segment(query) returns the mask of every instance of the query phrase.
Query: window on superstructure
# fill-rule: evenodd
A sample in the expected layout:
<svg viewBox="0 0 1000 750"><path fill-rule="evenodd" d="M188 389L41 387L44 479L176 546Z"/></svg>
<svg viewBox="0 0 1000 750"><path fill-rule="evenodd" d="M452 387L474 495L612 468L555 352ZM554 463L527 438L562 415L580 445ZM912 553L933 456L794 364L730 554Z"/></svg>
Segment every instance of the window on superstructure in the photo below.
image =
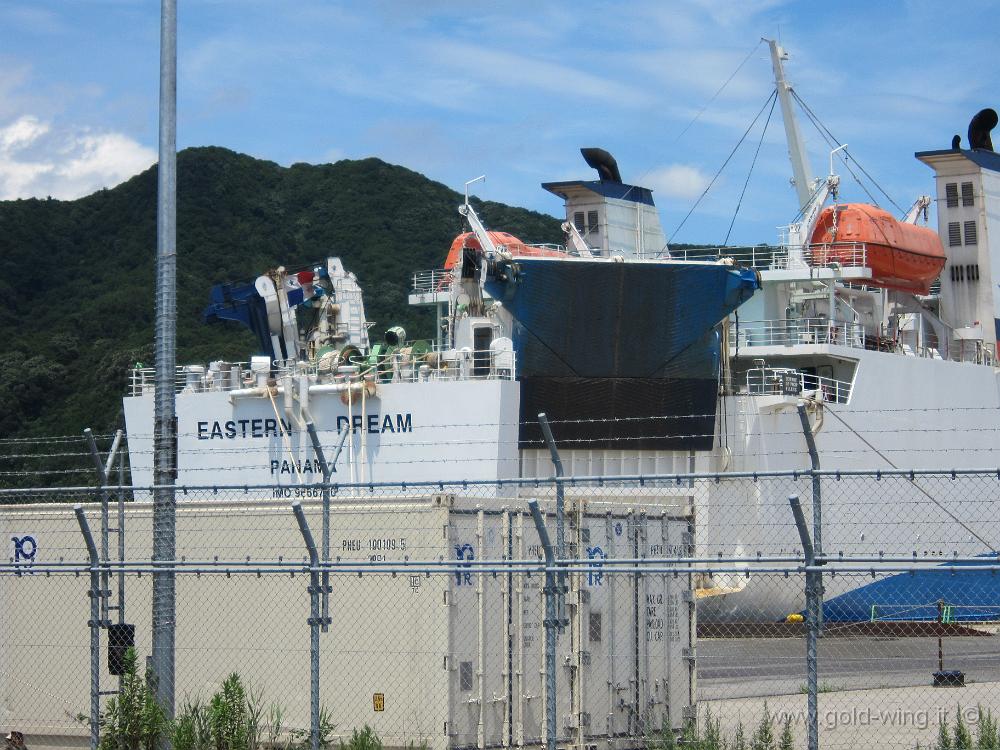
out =
<svg viewBox="0 0 1000 750"><path fill-rule="evenodd" d="M598 223L598 211L589 211L587 215L587 225L588 233L592 233L597 234L599 226Z"/></svg>
<svg viewBox="0 0 1000 750"><path fill-rule="evenodd" d="M977 245L977 225L975 220L964 222L965 245Z"/></svg>
<svg viewBox="0 0 1000 750"><path fill-rule="evenodd" d="M961 227L959 222L950 222L948 225L948 234L949 246L959 246L962 244L961 239Z"/></svg>
<svg viewBox="0 0 1000 750"><path fill-rule="evenodd" d="M964 182L961 184L962 206L974 206L973 186L972 182Z"/></svg>
<svg viewBox="0 0 1000 750"><path fill-rule="evenodd" d="M574 224L576 228L581 234L586 231L585 222L585 214L582 212L574 212Z"/></svg>
<svg viewBox="0 0 1000 750"><path fill-rule="evenodd" d="M946 197L947 207L958 207L958 187L957 183L946 183Z"/></svg>

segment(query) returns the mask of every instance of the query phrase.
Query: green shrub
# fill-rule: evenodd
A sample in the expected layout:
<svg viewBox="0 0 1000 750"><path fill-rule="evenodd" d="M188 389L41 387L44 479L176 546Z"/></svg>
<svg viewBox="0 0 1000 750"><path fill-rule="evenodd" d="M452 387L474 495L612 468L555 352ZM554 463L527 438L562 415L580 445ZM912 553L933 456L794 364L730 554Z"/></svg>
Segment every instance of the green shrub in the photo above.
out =
<svg viewBox="0 0 1000 750"><path fill-rule="evenodd" d="M383 750L383 745L381 740L372 728L367 725L361 730L354 729L349 742L345 745L342 740L339 744L340 750Z"/></svg>
<svg viewBox="0 0 1000 750"><path fill-rule="evenodd" d="M197 699L193 702L186 701L181 711L176 717L174 722L173 743L173 750L213 750L214 746L208 706L201 704Z"/></svg>
<svg viewBox="0 0 1000 750"><path fill-rule="evenodd" d="M1000 736L998 736L998 728L997 723L989 710L984 710L980 704L977 708L978 716L976 746L976 750L1000 750Z"/></svg>
<svg viewBox="0 0 1000 750"><path fill-rule="evenodd" d="M794 740L791 728L791 716L786 716L779 741L779 750L794 750Z"/></svg>
<svg viewBox="0 0 1000 750"><path fill-rule="evenodd" d="M108 701L105 714L101 718L100 750L155 750L161 739L170 733L171 725L165 713L159 705L150 686L154 677L149 671L142 677L137 672L137 656L134 648L129 648L124 655L124 671L120 693Z"/></svg>
<svg viewBox="0 0 1000 750"><path fill-rule="evenodd" d="M774 731L774 721L769 711L767 703L765 702L761 719L759 724L753 735L751 742L751 750L776 750Z"/></svg>

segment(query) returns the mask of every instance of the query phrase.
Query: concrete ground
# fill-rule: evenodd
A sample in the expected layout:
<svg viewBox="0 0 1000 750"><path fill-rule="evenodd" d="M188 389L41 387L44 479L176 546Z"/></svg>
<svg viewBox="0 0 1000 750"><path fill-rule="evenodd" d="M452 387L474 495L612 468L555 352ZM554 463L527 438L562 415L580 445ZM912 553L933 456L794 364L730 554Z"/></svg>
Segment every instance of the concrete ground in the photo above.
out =
<svg viewBox="0 0 1000 750"><path fill-rule="evenodd" d="M952 725L959 709L974 735L980 707L1000 717L1000 639L975 637L944 639L944 668L964 670L968 684L962 688L935 688L930 685L938 663L937 638L868 638L827 636L819 641L819 740L822 748L906 748L933 747L942 719ZM731 735L740 722L748 734L757 726L766 706L778 725L790 716L797 747L806 747L805 642L802 638L766 639L701 639L698 646L698 693L700 714L704 717L707 711L720 720L723 732Z"/></svg>

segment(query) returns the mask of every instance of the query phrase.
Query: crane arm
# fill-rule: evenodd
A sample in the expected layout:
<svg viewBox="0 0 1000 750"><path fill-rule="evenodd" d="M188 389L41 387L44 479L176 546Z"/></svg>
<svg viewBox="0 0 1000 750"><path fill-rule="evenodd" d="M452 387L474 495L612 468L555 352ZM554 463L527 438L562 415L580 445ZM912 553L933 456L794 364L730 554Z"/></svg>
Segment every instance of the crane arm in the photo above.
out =
<svg viewBox="0 0 1000 750"><path fill-rule="evenodd" d="M568 221L562 223L561 228L566 234L569 240L568 244L572 246L574 250L576 250L580 257L592 257L592 253L590 248L586 243L579 231L573 223Z"/></svg>
<svg viewBox="0 0 1000 750"><path fill-rule="evenodd" d="M907 224L916 224L922 214L925 223L927 220L927 210L930 205L932 200L930 196L924 195L920 195L915 201L901 221Z"/></svg>

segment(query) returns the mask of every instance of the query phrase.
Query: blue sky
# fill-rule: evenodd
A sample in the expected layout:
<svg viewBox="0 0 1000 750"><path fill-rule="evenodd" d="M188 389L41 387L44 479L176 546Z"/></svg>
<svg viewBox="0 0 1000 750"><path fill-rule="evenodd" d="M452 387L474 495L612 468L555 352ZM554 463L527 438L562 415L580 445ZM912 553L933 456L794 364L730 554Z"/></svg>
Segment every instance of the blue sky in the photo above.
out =
<svg viewBox="0 0 1000 750"><path fill-rule="evenodd" d="M1000 107L1000 73L995 45L1000 13L992 2L784 2L768 0L512 2L375 0L351 3L286 0L179 0L178 146L217 145L285 164L374 156L417 170L460 191L465 180L486 173L477 195L560 215L561 201L538 188L541 181L592 177L577 151L582 146L601 146L616 155L625 180L652 187L667 235L680 242L722 243L726 235L760 134L761 121L682 230L674 231L756 114L773 86L766 45L754 46L761 36L779 37L791 56L786 71L801 96L902 208L931 189L930 170L913 159L913 151L949 147L952 134L965 134L970 117L984 106ZM0 199L44 195L69 199L119 182L155 161L157 137L159 3L146 0L0 0ZM780 118L775 110L729 242L770 242L797 210ZM828 148L808 122L802 123L815 172L826 172ZM865 199L844 170L844 199ZM741 70L713 100L720 87L749 54Z"/></svg>

